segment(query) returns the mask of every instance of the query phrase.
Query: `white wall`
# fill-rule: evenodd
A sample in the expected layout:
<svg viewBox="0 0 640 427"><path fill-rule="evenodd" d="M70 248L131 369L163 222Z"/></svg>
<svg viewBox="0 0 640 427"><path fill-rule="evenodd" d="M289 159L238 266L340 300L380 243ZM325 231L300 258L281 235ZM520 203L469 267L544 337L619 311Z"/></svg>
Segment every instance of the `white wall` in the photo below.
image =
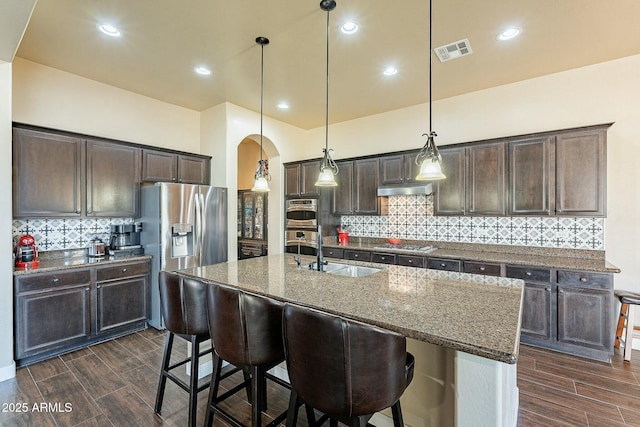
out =
<svg viewBox="0 0 640 427"><path fill-rule="evenodd" d="M13 328L8 325L13 325L13 292L12 237L11 233L12 211L11 203L12 197L12 185L5 184L0 186L0 198L3 202L0 206L0 326L0 377L0 382L15 376L15 365L13 359ZM0 152L4 153L0 158L0 182L10 183L12 179L12 157L11 104L12 82L12 64L0 61Z"/></svg>
<svg viewBox="0 0 640 427"><path fill-rule="evenodd" d="M201 153L200 134L200 114L195 111L162 102L140 95L19 58L13 61L14 71L13 121L143 144L203 154L210 153Z"/></svg>

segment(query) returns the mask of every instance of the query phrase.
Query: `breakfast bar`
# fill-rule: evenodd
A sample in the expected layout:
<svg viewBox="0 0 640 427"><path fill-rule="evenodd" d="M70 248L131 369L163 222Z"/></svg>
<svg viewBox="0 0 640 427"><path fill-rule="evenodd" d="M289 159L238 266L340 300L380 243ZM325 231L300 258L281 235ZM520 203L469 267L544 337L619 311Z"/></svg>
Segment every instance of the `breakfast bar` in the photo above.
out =
<svg viewBox="0 0 640 427"><path fill-rule="evenodd" d="M269 256L181 270L179 274L207 282L225 284L250 292L343 316L404 334L408 339L408 350L416 356L416 374L413 382L401 400L406 424L414 427L435 425L452 426L516 426L519 394L516 383L516 366L519 346L523 280L389 265L368 264L349 262L349 269L340 262L332 262L328 272L318 272L307 267L316 259L303 256L299 266L290 253ZM375 268L380 271L367 270L367 275L356 274L353 266ZM385 425L385 416L380 416L373 421L379 426Z"/></svg>

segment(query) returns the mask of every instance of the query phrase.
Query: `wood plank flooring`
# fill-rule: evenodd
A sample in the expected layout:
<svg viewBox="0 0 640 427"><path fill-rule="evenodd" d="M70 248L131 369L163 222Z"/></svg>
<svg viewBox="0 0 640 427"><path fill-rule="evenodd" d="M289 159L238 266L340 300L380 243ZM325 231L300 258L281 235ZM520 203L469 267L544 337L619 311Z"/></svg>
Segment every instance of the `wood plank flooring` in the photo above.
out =
<svg viewBox="0 0 640 427"><path fill-rule="evenodd" d="M0 383L0 427L72 427L186 426L188 413L186 392L168 381L161 415L154 414L153 409L164 342L164 333L149 329L122 338L89 347L17 370L17 378ZM523 345L521 349L518 370L518 383L520 390L520 409L518 426L588 426L593 427L640 426L640 351L634 351L631 364L622 362L622 355L616 354L611 363L600 363ZM289 393L279 386L269 383L269 409L262 419L266 423L286 408ZM226 404L226 408L246 424L250 424L250 408L244 394L240 393ZM203 426L207 394L205 390L199 395L198 424ZM227 427L226 423L216 418L214 425ZM175 348L184 354L186 346L176 344ZM305 417L301 415L299 425L306 426ZM235 377L227 380L226 386L239 379Z"/></svg>

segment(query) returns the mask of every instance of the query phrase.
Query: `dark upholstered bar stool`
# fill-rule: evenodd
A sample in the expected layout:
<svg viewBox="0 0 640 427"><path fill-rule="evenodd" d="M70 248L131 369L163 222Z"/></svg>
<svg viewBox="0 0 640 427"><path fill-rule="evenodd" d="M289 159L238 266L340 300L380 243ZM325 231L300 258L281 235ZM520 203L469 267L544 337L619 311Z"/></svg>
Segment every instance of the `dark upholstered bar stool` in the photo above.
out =
<svg viewBox="0 0 640 427"><path fill-rule="evenodd" d="M207 306L209 321L209 328L215 349L214 356L214 368L212 384L210 389L205 426L211 426L216 413L234 426L243 426L240 422L218 405L222 401L242 388L246 381L218 397L222 359L251 373L249 381L251 386L250 401L252 408L252 427L261 427L261 413L266 407L266 378L288 388L287 383L265 372L285 360L282 338L282 304L269 298L244 292L224 285L209 285L207 292ZM277 425L287 416L285 411L268 425Z"/></svg>
<svg viewBox="0 0 640 427"><path fill-rule="evenodd" d="M365 427L369 419L378 411L391 407L395 427L403 426L402 416L399 399L413 378L414 358L406 349L406 339L402 335L369 325L299 306L286 304L284 310L283 328L287 366L292 389L286 426L291 427L296 425L299 404L307 405L307 416L314 416L311 407L325 413L316 423L315 419L309 419L310 426L323 424L327 417L331 419L331 425L337 425L338 421L353 427Z"/></svg>
<svg viewBox="0 0 640 427"><path fill-rule="evenodd" d="M622 336L623 330L626 329L624 340L624 361L631 361L633 334L634 328L635 306L640 304L640 294L622 290L616 290L615 293L616 297L620 300L621 306L619 318L616 333L615 347L619 349Z"/></svg>
<svg viewBox="0 0 640 427"><path fill-rule="evenodd" d="M171 380L183 389L189 393L189 426L196 426L197 394L209 386L208 382L198 388L198 371L199 357L212 352L211 348L199 352L200 344L210 338L207 318L206 303L206 291L207 285L199 281L181 277L173 273L162 271L159 274L159 285L162 315L167 330L166 341L154 411L160 414L167 379ZM192 343L191 356L170 365L171 354L175 335ZM191 361L190 378L189 385L178 377L171 371Z"/></svg>

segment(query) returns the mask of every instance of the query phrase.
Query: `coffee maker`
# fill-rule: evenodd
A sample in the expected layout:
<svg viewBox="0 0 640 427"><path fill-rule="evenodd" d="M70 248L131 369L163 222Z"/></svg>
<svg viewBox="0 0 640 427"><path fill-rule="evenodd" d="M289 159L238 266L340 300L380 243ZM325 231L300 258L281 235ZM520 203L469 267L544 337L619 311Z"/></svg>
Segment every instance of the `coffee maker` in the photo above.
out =
<svg viewBox="0 0 640 427"><path fill-rule="evenodd" d="M143 254L144 250L140 242L140 233L142 229L142 224L138 222L131 224L126 224L110 225L110 241L108 251L109 255L114 256L130 256Z"/></svg>
<svg viewBox="0 0 640 427"><path fill-rule="evenodd" d="M26 234L20 237L14 249L16 267L22 269L29 269L39 267L39 262L37 258L37 250L34 237L28 234Z"/></svg>

